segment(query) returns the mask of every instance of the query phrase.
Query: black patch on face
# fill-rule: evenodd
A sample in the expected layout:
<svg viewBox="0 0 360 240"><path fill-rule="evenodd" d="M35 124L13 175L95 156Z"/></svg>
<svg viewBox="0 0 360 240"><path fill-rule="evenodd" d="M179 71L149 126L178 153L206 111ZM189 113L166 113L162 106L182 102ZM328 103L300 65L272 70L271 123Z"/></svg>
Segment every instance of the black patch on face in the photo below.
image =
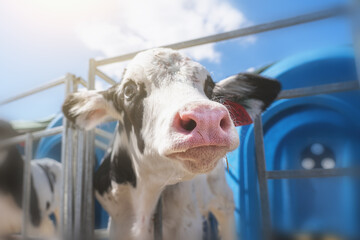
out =
<svg viewBox="0 0 360 240"><path fill-rule="evenodd" d="M111 187L111 181L114 181L119 184L131 184L135 189L136 185L136 176L133 168L131 159L128 153L124 150L117 150L118 153L112 154L112 152L107 153L99 168L95 173L94 178L94 188L98 191L101 196L106 192L108 192Z"/></svg>
<svg viewBox="0 0 360 240"><path fill-rule="evenodd" d="M261 76L256 74L245 73L243 74L237 74L235 78L224 86L216 86L214 90L213 99L214 101L223 100L229 100L244 105L246 108L246 100L250 99L254 99L259 100L263 103L263 110L265 110L276 98L281 89L281 85L278 81ZM239 94L235 94L236 89L239 89Z"/></svg>
<svg viewBox="0 0 360 240"><path fill-rule="evenodd" d="M144 83L139 83L141 84L137 84L138 90L136 94L130 99L125 99L123 91L117 101L118 105L120 105L120 109L122 109L124 113L124 128L127 134L128 139L130 137L130 133L133 128L137 139L137 143L139 151L143 154L145 146L144 140L141 135L141 131L143 122L144 106L143 100L147 95Z"/></svg>
<svg viewBox="0 0 360 240"><path fill-rule="evenodd" d="M47 201L46 204L46 210L49 210L50 206L50 202Z"/></svg>
<svg viewBox="0 0 360 240"><path fill-rule="evenodd" d="M128 183L132 185L135 189L136 185L136 177L134 169L132 163L132 161L127 151L122 149L120 149L112 156L110 164L110 179L114 181L119 184L124 184Z"/></svg>
<svg viewBox="0 0 360 240"><path fill-rule="evenodd" d="M211 77L212 76L207 76L207 79L205 80L204 91L206 95L209 99L212 99L213 94L213 90L215 86L215 84Z"/></svg>
<svg viewBox="0 0 360 240"><path fill-rule="evenodd" d="M94 175L94 187L96 191L98 191L101 195L105 192L107 192L111 185L110 174L110 166L111 152L106 154L102 162L97 170Z"/></svg>

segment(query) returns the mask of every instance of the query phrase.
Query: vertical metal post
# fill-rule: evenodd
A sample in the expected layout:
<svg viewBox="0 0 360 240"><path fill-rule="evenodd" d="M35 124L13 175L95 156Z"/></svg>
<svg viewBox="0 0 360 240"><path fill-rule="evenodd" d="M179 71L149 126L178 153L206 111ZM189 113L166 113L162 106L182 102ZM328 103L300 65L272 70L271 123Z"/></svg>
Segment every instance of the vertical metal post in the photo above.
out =
<svg viewBox="0 0 360 240"><path fill-rule="evenodd" d="M69 173L68 171L69 165L71 161L69 153L69 146L72 144L68 140L70 134L69 131L69 123L68 121L64 116L63 121L62 144L61 156L62 168L62 180L61 197L60 216L61 214L60 227L60 231L63 239L71 239L71 234L68 230L69 222L72 217L71 215L68 215L69 209L69 185L71 185L68 177ZM71 78L72 76L68 74L65 81L65 98L71 91Z"/></svg>
<svg viewBox="0 0 360 240"><path fill-rule="evenodd" d="M258 179L259 184L260 200L261 208L262 222L264 239L271 239L271 233L272 235L271 226L271 221L270 208L268 191L268 187L266 175L266 164L264 147L263 136L263 129L262 124L261 115L255 119L254 124L255 147L256 153L256 163Z"/></svg>
<svg viewBox="0 0 360 240"><path fill-rule="evenodd" d="M73 137L75 129L74 129L70 126L69 125L67 138L66 140L68 144L67 153L65 153L69 156L67 158L66 171L66 176L65 176L67 183L67 193L66 191L67 197L66 201L67 203L67 213L66 211L67 217L66 230L67 234L69 237L69 239L74 239L72 238L73 234L73 199L74 194L73 185L73 160L74 154L73 156L74 150L74 141Z"/></svg>
<svg viewBox="0 0 360 240"><path fill-rule="evenodd" d="M94 236L94 203L93 182L94 160L94 147L95 149L94 140L95 136L94 135L94 131L90 131L85 133L86 145L85 159L84 166L84 192L83 211L83 228L85 235L85 239L92 240Z"/></svg>
<svg viewBox="0 0 360 240"><path fill-rule="evenodd" d="M33 141L31 133L27 133L26 135L25 146L25 157L23 173L23 186L22 207L23 211L22 220L22 239L26 240L27 238L28 240L28 233L29 213L30 209L31 189L31 162L33 151Z"/></svg>
<svg viewBox="0 0 360 240"><path fill-rule="evenodd" d="M62 121L63 121L62 143L61 161L62 165L62 184L61 191L60 212L60 231L63 239L67 239L66 235L66 224L68 220L67 217L67 186L66 176L67 174L66 169L67 171L67 152L68 144L67 140L68 128L68 122L66 118L64 117Z"/></svg>
<svg viewBox="0 0 360 240"><path fill-rule="evenodd" d="M161 195L158 201L157 206L155 210L154 219L154 240L161 240L163 239L162 234L162 198Z"/></svg>
<svg viewBox="0 0 360 240"><path fill-rule="evenodd" d="M81 230L83 226L82 225L82 205L84 201L83 189L84 183L83 184L84 178L83 179L84 167L85 152L84 143L85 145L84 140L85 142L84 135L84 131L80 130L78 130L78 143L77 141L78 146L77 157L76 156L77 162L76 184L75 187L75 202L74 207L75 205L74 214L75 214L74 219L74 233L75 239L81 239L82 232Z"/></svg>
<svg viewBox="0 0 360 240"><path fill-rule="evenodd" d="M76 204L76 197L79 193L77 187L77 176L78 166L77 162L78 158L78 136L79 130L73 126L72 127L69 134L71 146L69 146L69 154L71 155L71 159L68 166L68 171L69 185L71 182L71 186L69 190L69 204L71 204L71 211L69 211L69 216L71 216L71 220L69 222L70 228L69 232L72 236L72 239L76 239L76 231L79 229L76 229L76 211L77 213ZM70 84L72 85L72 92L76 92L78 88L78 81L74 75L68 75L71 80Z"/></svg>
<svg viewBox="0 0 360 240"><path fill-rule="evenodd" d="M83 200L83 170L84 150L84 146L83 131L79 129L74 129L73 142L75 148L73 152L73 177L72 175L73 181L73 222L74 220L73 229L73 239L81 239L81 234L82 220L81 222L82 213L81 209ZM74 76L72 84L72 92L78 92L78 79Z"/></svg>
<svg viewBox="0 0 360 240"><path fill-rule="evenodd" d="M92 240L94 236L94 204L93 181L93 176L95 161L94 154L95 156L95 133L93 129L85 134L86 143L86 147L84 167L84 191L83 218L83 224L86 240ZM96 61L94 59L90 59L89 65L88 88L90 90L94 90L95 88Z"/></svg>

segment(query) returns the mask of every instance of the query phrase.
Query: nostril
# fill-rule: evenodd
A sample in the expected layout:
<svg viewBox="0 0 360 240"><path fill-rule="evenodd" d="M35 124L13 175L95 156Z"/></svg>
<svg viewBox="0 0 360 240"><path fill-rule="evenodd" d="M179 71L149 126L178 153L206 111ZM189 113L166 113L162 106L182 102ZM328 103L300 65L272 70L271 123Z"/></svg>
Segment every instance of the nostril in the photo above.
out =
<svg viewBox="0 0 360 240"><path fill-rule="evenodd" d="M225 117L221 119L220 124L221 129L226 130L227 130L230 124L229 119L226 117Z"/></svg>
<svg viewBox="0 0 360 240"><path fill-rule="evenodd" d="M194 130L196 126L196 122L192 119L188 119L190 120L181 120L181 124L182 128L188 131L190 131Z"/></svg>

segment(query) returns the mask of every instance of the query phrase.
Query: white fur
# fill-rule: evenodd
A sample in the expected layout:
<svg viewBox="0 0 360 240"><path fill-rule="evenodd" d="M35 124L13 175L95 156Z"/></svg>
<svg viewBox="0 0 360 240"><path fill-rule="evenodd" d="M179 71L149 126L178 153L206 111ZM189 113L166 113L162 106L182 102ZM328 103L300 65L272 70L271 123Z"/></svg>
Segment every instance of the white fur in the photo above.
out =
<svg viewBox="0 0 360 240"><path fill-rule="evenodd" d="M223 240L235 240L234 204L232 192L226 182L224 174L224 164L220 161L217 167L210 173L206 175L202 174L189 181L180 182L173 185L167 185L166 187L159 185L156 176L147 175L139 180L138 187L134 188L128 185L112 183L113 185L112 191L102 196L96 193L96 196L104 208L111 215L111 220L109 225L111 238L120 240L125 239L131 240L140 239L149 240L153 239L153 217L155 206L162 191L163 211L163 239L167 240L202 239L203 231L203 216L207 217L210 211L214 214L218 221L220 234Z"/></svg>

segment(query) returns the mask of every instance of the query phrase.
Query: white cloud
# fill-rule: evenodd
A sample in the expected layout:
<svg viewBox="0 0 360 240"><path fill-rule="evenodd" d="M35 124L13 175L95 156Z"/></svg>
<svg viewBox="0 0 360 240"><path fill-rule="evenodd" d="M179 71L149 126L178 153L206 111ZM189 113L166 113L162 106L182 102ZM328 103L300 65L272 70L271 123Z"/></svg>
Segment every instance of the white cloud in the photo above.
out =
<svg viewBox="0 0 360 240"><path fill-rule="evenodd" d="M93 50L100 50L107 57L119 55L139 50L205 36L221 32L233 30L249 23L242 13L225 0L199 0L195 1L189 0L151 0L118 0L112 11L113 17L97 16L97 19L81 25L77 31L80 37L87 46ZM208 44L203 46L186 49L184 51L196 60L207 60L215 62L220 61L221 55L215 48L215 44ZM255 41L255 37L247 37L240 41L247 43L251 43ZM106 67L107 70L111 69Z"/></svg>
<svg viewBox="0 0 360 240"><path fill-rule="evenodd" d="M255 72L256 68L255 67L251 67L247 69L246 68L246 72L253 73L251 72Z"/></svg>

